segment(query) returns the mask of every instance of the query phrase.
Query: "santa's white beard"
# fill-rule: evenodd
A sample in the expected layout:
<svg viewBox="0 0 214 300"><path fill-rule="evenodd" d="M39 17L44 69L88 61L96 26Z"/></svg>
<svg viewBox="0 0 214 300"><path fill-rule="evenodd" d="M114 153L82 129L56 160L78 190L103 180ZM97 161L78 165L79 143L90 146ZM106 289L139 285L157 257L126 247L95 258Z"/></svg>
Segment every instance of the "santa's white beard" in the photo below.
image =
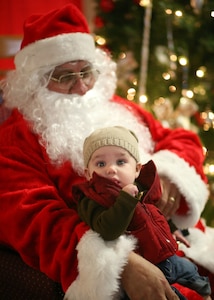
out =
<svg viewBox="0 0 214 300"><path fill-rule="evenodd" d="M116 103L110 102L99 92L95 88L84 95L85 96L61 94L49 91L45 88L41 88L36 98L32 101L30 110L24 112L25 117L34 123L33 130L41 136L41 142L45 147L50 159L55 163L61 163L67 160L71 161L73 168L81 175L83 175L83 162L82 149L84 140L94 129L107 126L121 125L133 130L139 138L141 157L145 157L145 153L151 152L153 146L150 134L148 130L143 124L139 124L136 118L126 109L122 106Z"/></svg>

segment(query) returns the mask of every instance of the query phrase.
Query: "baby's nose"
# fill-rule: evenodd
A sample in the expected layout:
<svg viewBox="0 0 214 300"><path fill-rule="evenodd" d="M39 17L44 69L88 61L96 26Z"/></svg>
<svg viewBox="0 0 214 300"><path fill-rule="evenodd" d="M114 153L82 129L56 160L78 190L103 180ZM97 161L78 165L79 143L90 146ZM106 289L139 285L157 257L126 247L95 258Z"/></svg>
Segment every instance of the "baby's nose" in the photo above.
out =
<svg viewBox="0 0 214 300"><path fill-rule="evenodd" d="M109 165L107 168L107 173L112 174L112 173L116 173L116 169L115 165Z"/></svg>

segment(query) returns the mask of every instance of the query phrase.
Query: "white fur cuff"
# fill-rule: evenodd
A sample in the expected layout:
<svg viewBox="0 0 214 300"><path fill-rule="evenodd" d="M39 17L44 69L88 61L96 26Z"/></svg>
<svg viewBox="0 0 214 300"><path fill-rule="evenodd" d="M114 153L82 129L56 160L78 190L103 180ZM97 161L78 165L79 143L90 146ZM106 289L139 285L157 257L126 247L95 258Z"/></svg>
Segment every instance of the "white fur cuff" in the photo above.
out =
<svg viewBox="0 0 214 300"><path fill-rule="evenodd" d="M204 232L197 228L190 228L189 230L190 234L186 237L190 243L191 247L187 248L182 242L179 246L179 249L183 251L187 257L192 259L197 264L202 266L214 274L214 258L213 254L214 244L214 228L208 227L206 227Z"/></svg>
<svg viewBox="0 0 214 300"><path fill-rule="evenodd" d="M115 240L110 242L106 242L95 232L89 230L82 238L77 246L78 256L78 268L79 274L75 281L70 286L66 292L64 300L78 300L82 299L87 300L104 300L117 299L117 295L120 291L120 284L119 279L123 268L127 261L128 254L135 248L135 241L132 237L122 236Z"/></svg>
<svg viewBox="0 0 214 300"><path fill-rule="evenodd" d="M171 182L175 184L179 190L182 195L184 196L188 206L188 210L185 215L175 214L173 218L174 223L180 228L186 228L194 226L197 222L205 205L208 198L209 192L206 184L196 172L194 167L190 166L185 160L179 157L175 154L167 150L163 150L156 153L151 157L157 166L158 174L170 178Z"/></svg>

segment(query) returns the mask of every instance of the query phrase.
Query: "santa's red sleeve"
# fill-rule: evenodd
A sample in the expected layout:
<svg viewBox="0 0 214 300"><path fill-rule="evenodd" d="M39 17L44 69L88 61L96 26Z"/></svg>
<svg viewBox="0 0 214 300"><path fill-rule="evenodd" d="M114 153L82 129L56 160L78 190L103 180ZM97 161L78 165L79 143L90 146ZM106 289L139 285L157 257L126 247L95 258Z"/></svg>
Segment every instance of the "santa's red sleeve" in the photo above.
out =
<svg viewBox="0 0 214 300"><path fill-rule="evenodd" d="M110 295L119 290L119 275L127 260L128 253L134 249L134 241L128 238L122 237L112 244L107 245L98 235L90 230L79 218L76 211L67 205L71 196L71 186L79 180L72 170L70 163L54 167L50 162L44 149L38 142L38 140L20 114L15 110L11 116L0 128L0 207L0 243L16 250L28 265L41 271L54 281L61 283L64 291L68 290L72 295L70 299L110 299ZM91 293L91 298L85 297Z"/></svg>

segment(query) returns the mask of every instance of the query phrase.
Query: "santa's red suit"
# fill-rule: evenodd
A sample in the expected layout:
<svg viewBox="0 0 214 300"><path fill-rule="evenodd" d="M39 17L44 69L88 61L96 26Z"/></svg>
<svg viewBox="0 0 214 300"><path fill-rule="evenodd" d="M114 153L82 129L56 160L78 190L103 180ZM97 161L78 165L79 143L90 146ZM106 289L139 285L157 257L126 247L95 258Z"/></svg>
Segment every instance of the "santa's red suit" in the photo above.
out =
<svg viewBox="0 0 214 300"><path fill-rule="evenodd" d="M86 22L77 10L71 4L45 16L33 16L26 24L22 48L15 57L16 70L9 75L3 87L6 106L14 111L0 129L0 243L16 250L27 264L43 272L52 279L61 283L68 300L110 300L119 289L120 282L119 277L127 261L128 253L136 247L131 237L122 236L111 243L103 241L98 234L90 230L80 219L70 203L72 198L71 186L82 180L81 173L83 165L81 152L84 138L98 127L120 125L133 130L139 138L139 143L143 164L151 159L155 162L159 175L168 177L177 187L182 195L180 208L172 219L179 228L193 227L198 221L208 197L207 181L202 168L204 158L200 141L196 135L182 129L172 130L165 128L140 106L117 97L113 96L116 84L115 77L115 67L109 58L100 51L95 50L93 39L89 34ZM54 67L63 63L79 59L89 61L100 71L100 75L94 87L83 96L63 94L52 92L46 88L45 83ZM190 228L190 238L191 248L181 250L205 268L212 283L214 270L213 259L213 230L203 226L204 231ZM179 287L182 293L190 300L202 299L195 292Z"/></svg>
<svg viewBox="0 0 214 300"><path fill-rule="evenodd" d="M85 224L80 222L78 214L66 205L71 196L71 186L82 179L74 171L68 161L61 166L54 166L50 161L44 147L39 144L37 136L31 132L29 125L18 111L14 110L10 118L0 127L0 145L1 149L0 162L1 166L0 179L0 192L1 196L0 209L0 242L18 251L25 262L31 266L41 270L54 280L62 283L63 289L66 291L70 285L69 292L74 295L82 294L81 282L88 278L84 283L84 291L91 292L91 299L108 299L113 291L117 290L117 276L125 262L127 252L134 248L132 241L124 237L117 240L113 248L105 247L105 242L100 239L97 234L89 230ZM171 131L163 128L155 121L151 115L139 107L124 100L118 98L114 100L132 109L150 128L156 145L154 150L172 151L172 158L176 153L179 160L185 159L183 163L192 166L190 175L195 176L202 188L205 178L198 162L203 159L199 141L195 135L182 130ZM200 213L197 195L193 196L193 201L187 200L195 184L190 181L188 188L183 190L183 195L187 197L182 200L182 205L175 219L185 226L189 226L191 219L195 222ZM108 269L111 264L115 268L113 275L108 273ZM169 150L168 147L173 139L174 143ZM201 299L198 295L193 296L197 298L187 298L189 299ZM189 180L184 176L181 181ZM195 168L201 176L196 175ZM182 146L186 143L185 152ZM77 264L80 272L78 276ZM90 279L87 277L90 272Z"/></svg>

